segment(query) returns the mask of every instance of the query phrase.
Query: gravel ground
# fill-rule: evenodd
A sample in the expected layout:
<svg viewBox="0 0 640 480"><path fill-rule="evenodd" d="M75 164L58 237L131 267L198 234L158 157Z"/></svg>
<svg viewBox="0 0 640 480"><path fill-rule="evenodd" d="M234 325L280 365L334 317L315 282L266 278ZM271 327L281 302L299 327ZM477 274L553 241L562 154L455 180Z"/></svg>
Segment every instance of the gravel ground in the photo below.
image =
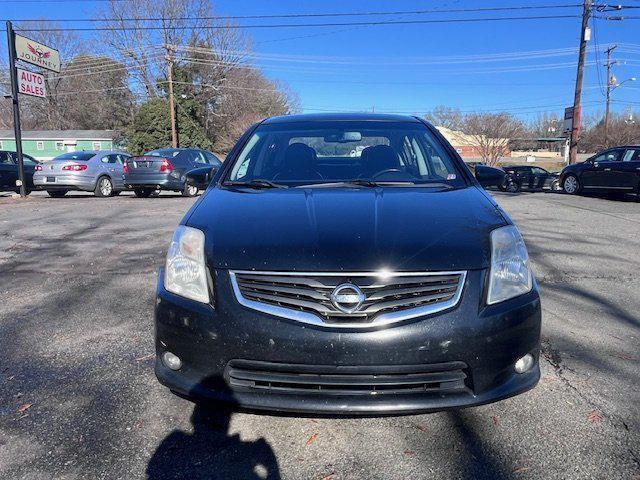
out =
<svg viewBox="0 0 640 480"><path fill-rule="evenodd" d="M0 196L0 463L0 479L63 479L212 478L233 479L256 478L312 479L503 478L575 479L594 478L640 480L640 205L632 198L615 200L539 193L495 196L525 234L541 290L544 310L542 380L533 391L500 403L456 412L384 418L332 419L234 413L196 407L157 384L153 374L152 314L157 267L161 265L172 231L193 200L170 195L138 200L129 195L104 200L78 194L55 200L37 193L25 200Z"/></svg>

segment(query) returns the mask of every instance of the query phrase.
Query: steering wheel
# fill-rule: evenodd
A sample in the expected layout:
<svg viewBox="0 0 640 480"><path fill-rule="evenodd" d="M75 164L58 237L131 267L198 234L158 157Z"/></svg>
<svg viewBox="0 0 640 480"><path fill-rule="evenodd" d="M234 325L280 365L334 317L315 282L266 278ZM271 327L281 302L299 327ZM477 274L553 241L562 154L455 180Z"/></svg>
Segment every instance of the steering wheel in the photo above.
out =
<svg viewBox="0 0 640 480"><path fill-rule="evenodd" d="M372 176L373 179L377 178L383 175L391 173L400 173L404 172L400 169L396 168L389 168L376 173L376 174Z"/></svg>

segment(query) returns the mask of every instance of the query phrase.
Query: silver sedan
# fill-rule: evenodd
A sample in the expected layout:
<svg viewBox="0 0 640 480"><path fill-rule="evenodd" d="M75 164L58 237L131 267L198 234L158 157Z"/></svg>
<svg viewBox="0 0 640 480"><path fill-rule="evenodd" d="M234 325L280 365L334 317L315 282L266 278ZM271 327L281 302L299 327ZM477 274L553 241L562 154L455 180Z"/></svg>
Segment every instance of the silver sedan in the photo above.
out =
<svg viewBox="0 0 640 480"><path fill-rule="evenodd" d="M37 166L33 179L35 188L46 191L51 197L62 197L70 190L93 191L97 197L108 197L118 194L125 189L123 181L123 163L130 155L117 151L78 151L65 153L56 157Z"/></svg>

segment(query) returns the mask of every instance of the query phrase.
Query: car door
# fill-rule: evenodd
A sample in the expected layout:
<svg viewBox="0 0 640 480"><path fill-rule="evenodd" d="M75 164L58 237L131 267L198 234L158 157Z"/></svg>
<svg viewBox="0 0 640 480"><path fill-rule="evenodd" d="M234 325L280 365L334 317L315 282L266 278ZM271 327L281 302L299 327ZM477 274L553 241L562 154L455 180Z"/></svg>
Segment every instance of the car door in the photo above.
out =
<svg viewBox="0 0 640 480"><path fill-rule="evenodd" d="M532 176L535 189L541 189L545 187L548 182L550 178L549 172L542 168L538 167L531 167Z"/></svg>
<svg viewBox="0 0 640 480"><path fill-rule="evenodd" d="M124 181L122 178L122 166L124 163L124 156L118 153L111 153L103 157L101 161L104 169L111 178L111 180L113 183L113 187L117 190L124 190Z"/></svg>
<svg viewBox="0 0 640 480"><path fill-rule="evenodd" d="M4 151L0 151L0 190L13 190L17 187L15 183L18 177L17 166L13 161L11 156L9 152Z"/></svg>
<svg viewBox="0 0 640 480"><path fill-rule="evenodd" d="M616 186L621 189L637 190L640 182L640 147L634 147L626 149L621 161L617 162L614 168L616 168L616 177L615 175Z"/></svg>
<svg viewBox="0 0 640 480"><path fill-rule="evenodd" d="M615 175L614 169L615 163L621 160L625 150L617 148L605 151L595 157L586 165L581 177L583 187L588 188L605 189L615 187L616 183L614 179Z"/></svg>
<svg viewBox="0 0 640 480"><path fill-rule="evenodd" d="M526 166L522 166L524 167L520 167L516 170L518 175L519 181L521 185L521 188L532 189L536 189L535 182L535 178L533 172L532 167Z"/></svg>

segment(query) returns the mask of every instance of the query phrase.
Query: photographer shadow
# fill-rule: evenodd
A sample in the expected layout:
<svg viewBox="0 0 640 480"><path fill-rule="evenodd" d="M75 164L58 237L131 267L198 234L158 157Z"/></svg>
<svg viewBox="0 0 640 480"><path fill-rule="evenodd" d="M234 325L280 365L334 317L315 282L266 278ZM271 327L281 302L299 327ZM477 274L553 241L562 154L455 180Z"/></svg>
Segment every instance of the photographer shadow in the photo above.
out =
<svg viewBox="0 0 640 480"><path fill-rule="evenodd" d="M191 418L193 433L178 430L174 430L163 440L154 453L147 466L146 475L149 480L172 479L206 480L213 479L263 479L276 480L281 478L276 457L270 445L262 438L252 441L243 441L238 434L230 435L229 430L231 418L234 412L232 404L214 402L199 402L195 404ZM227 399L232 398L231 392L222 379L215 379L216 392L221 392ZM210 378L207 384L211 384Z"/></svg>

